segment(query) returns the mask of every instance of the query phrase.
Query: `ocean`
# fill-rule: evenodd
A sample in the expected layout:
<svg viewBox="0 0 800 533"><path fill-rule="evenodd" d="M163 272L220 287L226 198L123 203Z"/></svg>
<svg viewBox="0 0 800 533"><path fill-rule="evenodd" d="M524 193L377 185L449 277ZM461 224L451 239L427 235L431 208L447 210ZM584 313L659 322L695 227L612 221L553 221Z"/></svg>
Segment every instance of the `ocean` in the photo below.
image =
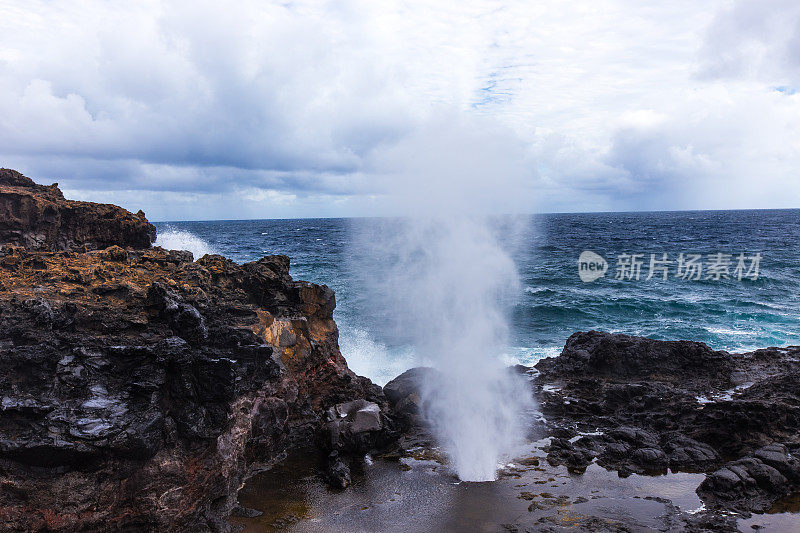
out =
<svg viewBox="0 0 800 533"><path fill-rule="evenodd" d="M503 356L510 363L533 364L541 358L558 354L569 335L576 331L595 329L669 340L684 339L704 342L716 350L741 351L800 343L800 209L629 213L553 214L527 216L522 232L509 232L507 245L519 271L520 285L508 315L509 341ZM196 256L217 252L238 262L252 261L270 253L290 256L292 277L330 286L336 291L337 306L334 316L340 329L340 347L352 370L382 384L419 362L412 345L388 325L392 317L376 311L363 287L364 268L380 269L380 265L366 265L370 242L357 237L376 222L373 218L338 219L253 220L156 223L161 246L191 250ZM581 280L578 259L585 250L598 254L592 272L606 272L596 280ZM504 222L497 222L502 243Z"/></svg>

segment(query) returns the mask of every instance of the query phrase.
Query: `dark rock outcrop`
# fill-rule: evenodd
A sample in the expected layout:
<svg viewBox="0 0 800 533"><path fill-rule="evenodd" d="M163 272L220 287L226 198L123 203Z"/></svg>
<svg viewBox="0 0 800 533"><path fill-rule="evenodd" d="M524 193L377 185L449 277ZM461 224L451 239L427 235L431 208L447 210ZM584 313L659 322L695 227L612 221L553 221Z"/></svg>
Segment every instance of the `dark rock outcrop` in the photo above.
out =
<svg viewBox="0 0 800 533"><path fill-rule="evenodd" d="M170 531L228 531L227 517L236 506L236 494L246 476L281 461L287 451L328 454L332 447L319 444L331 435L328 409L334 408L338 439L335 451L342 460L392 436L382 389L350 371L338 348L338 331L334 321L335 295L328 287L291 279L287 256L269 256L242 266L215 254L192 261L192 254L147 247L152 237L145 219L116 208L63 201L56 188L45 190L18 174L3 170L2 200L17 218L2 217L2 235L17 243L59 249L102 244L113 237L117 244L96 251L34 251L6 243L0 254L0 531L68 531L93 530ZM55 232L43 232L42 212L53 214ZM27 200L9 200L13 187Z"/></svg>
<svg viewBox="0 0 800 533"><path fill-rule="evenodd" d="M728 463L708 476L698 488L698 493L710 508L719 508L747 512L751 511L760 512L767 511L775 500L800 489L800 462L783 444L775 443L757 450L751 455Z"/></svg>
<svg viewBox="0 0 800 533"><path fill-rule="evenodd" d="M437 381L441 379L441 375L438 370L428 367L415 367L406 371L386 384L382 389L388 402L392 415L406 428L417 427L425 425L422 387L437 387Z"/></svg>
<svg viewBox="0 0 800 533"><path fill-rule="evenodd" d="M134 214L116 205L66 200L56 184L48 186L38 185L29 178L11 169L0 168L0 243L21 246L29 250L45 251L102 249L115 245L125 248L147 249L156 238L156 228L147 221L143 212Z"/></svg>
<svg viewBox="0 0 800 533"><path fill-rule="evenodd" d="M649 338L589 331L575 333L569 337L560 356L543 360L536 367L539 371L552 375L623 380L627 378L641 379L646 378L663 382L678 383L683 387L694 385L698 379L706 380L713 379L712 385L725 386L730 385L730 375L733 363L727 353L714 351L703 343L688 341L655 341Z"/></svg>
<svg viewBox="0 0 800 533"><path fill-rule="evenodd" d="M346 488L350 483L350 472L349 457L362 457L369 451L385 447L397 438L398 434L394 429L394 423L377 403L360 399L334 405L326 412L326 426L325 441L320 448L328 452L325 468L325 473L329 484L337 488Z"/></svg>
<svg viewBox="0 0 800 533"><path fill-rule="evenodd" d="M766 349L740 354L715 351L700 343L683 341L663 341L593 331L577 333L569 338L561 355L538 362L535 389L543 414L547 417L553 437L548 448L548 462L582 470L593 460L624 475L631 473L660 473L668 469L706 472L710 474L698 491L709 508L740 511L764 511L777 499L799 489L796 461L791 458L791 450L800 446L800 347Z"/></svg>

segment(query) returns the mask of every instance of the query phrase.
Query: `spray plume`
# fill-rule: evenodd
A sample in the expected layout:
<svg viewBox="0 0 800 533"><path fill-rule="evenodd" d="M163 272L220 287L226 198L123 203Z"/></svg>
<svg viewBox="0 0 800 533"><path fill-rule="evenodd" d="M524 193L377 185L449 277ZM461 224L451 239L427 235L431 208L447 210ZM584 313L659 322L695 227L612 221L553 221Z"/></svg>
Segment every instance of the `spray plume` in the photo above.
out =
<svg viewBox="0 0 800 533"><path fill-rule="evenodd" d="M518 144L513 136L472 124L449 121L438 121L380 155L381 164L390 169L388 191L401 217L373 223L359 241L375 255L370 263L373 296L389 310L397 337L405 338L414 345L418 360L441 370L442 379L423 384L423 400L437 436L459 478L470 481L494 480L499 462L524 435L524 413L533 404L527 386L506 368L500 357L508 341L507 312L521 290L517 270L507 245L515 240L507 234L521 219L493 217L490 213L515 208L512 200L520 198L525 176Z"/></svg>

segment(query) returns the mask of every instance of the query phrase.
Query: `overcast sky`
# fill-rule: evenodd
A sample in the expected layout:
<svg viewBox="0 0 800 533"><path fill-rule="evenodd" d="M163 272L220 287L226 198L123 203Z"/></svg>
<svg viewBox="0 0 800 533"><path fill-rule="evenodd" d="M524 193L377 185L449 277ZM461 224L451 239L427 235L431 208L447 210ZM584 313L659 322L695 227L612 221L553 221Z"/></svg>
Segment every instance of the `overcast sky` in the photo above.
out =
<svg viewBox="0 0 800 533"><path fill-rule="evenodd" d="M398 210L397 195L445 203L450 193L474 199L474 210L510 212L800 207L800 3L795 0L725 1L425 1L240 2L96 2L0 0L0 166L15 168L43 183L58 181L68 197L118 203L134 211L142 207L152 220L377 215Z"/></svg>

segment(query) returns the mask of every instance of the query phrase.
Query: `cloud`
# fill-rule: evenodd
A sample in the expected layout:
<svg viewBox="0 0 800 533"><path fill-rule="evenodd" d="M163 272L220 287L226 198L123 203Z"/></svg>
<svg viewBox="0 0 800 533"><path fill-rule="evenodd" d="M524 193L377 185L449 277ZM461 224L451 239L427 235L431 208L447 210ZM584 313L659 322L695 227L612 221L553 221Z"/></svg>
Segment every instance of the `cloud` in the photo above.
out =
<svg viewBox="0 0 800 533"><path fill-rule="evenodd" d="M92 4L88 18L84 10L56 11L49 3L37 4L6 24L13 31L4 38L16 59L5 64L1 143L9 153L141 160L153 164L288 171L299 170L352 171L357 164L357 155L396 129L396 100L384 101L383 93L370 91L376 85L354 60L351 44L343 49L329 46L344 29L341 21L323 19L323 15L278 5L251 3L236 11L217 4L176 3L163 6L152 3L127 9L113 4Z"/></svg>
<svg viewBox="0 0 800 533"><path fill-rule="evenodd" d="M214 2L31 2L5 2L0 9L0 161L45 181L57 181L83 198L131 201L162 218L238 217L244 204L249 216L320 216L378 214L392 209L391 195L408 187L392 187L392 180L414 181L438 194L460 180L464 193L486 198L500 211L799 206L797 123L800 62L800 9L789 1L644 4L625 0L512 2L496 0L452 2L346 1L241 2L235 10ZM500 175L507 185L486 191L475 186Z"/></svg>
<svg viewBox="0 0 800 533"><path fill-rule="evenodd" d="M800 4L790 0L771 0L767 2L741 1L734 2L729 8L720 11L709 28L702 49L702 61L699 73L700 78L723 79L757 79L785 87L790 84L796 86L800 80Z"/></svg>

